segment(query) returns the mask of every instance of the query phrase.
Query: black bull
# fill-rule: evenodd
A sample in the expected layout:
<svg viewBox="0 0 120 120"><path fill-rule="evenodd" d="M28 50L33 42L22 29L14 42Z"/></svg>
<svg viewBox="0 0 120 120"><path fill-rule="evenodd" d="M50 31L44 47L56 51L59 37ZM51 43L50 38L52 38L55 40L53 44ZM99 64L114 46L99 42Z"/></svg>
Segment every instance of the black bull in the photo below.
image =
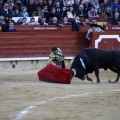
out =
<svg viewBox="0 0 120 120"><path fill-rule="evenodd" d="M120 73L120 51L114 50L102 50L94 48L87 48L85 49L84 49L78 53L78 54L75 58L72 64L70 70L71 68L72 75L75 77L77 77L83 80L84 80L86 77L88 81L92 81L92 79L88 77L88 73L91 73L95 71L95 76L97 77L97 81L98 83L100 82L99 75L99 69L102 68L105 70L109 69L114 72L117 73L117 77L115 81L113 82L117 82L119 81Z"/></svg>

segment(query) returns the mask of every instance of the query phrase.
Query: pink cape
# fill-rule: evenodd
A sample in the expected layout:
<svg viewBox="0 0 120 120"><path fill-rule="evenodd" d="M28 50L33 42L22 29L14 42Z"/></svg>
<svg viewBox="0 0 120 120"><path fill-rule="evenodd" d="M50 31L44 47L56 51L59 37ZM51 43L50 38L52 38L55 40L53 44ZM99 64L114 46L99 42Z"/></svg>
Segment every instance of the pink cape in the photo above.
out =
<svg viewBox="0 0 120 120"><path fill-rule="evenodd" d="M55 83L59 83L70 84L72 77L70 70L71 69L63 69L59 68L56 66L52 64L49 64L49 65L38 72L38 77L40 81L50 82Z"/></svg>

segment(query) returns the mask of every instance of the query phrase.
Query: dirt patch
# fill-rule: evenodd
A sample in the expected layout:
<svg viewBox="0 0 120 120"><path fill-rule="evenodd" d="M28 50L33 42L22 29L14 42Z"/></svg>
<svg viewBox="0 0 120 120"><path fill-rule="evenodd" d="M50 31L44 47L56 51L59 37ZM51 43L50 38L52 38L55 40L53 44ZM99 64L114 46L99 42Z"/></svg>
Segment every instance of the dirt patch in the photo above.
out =
<svg viewBox="0 0 120 120"><path fill-rule="evenodd" d="M37 69L30 69L32 70L5 71L1 71L0 76L0 120L119 120L120 118L120 102L119 104L120 98L120 81L116 84L112 84L108 83L109 79L113 80L116 78L116 74L112 72L108 71L109 72L105 72L101 70L100 73L101 82L100 84L96 84L96 79L93 73L89 76L93 78L94 82L92 83L85 80L85 81L80 80L76 78L72 78L71 84L64 84L48 83L42 82L38 80L37 72L40 71Z"/></svg>

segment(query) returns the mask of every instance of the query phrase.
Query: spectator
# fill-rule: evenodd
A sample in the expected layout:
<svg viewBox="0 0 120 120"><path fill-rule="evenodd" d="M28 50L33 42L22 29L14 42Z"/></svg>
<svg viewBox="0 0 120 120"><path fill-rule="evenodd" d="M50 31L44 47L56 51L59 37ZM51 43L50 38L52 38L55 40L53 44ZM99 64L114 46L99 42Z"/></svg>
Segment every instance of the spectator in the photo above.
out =
<svg viewBox="0 0 120 120"><path fill-rule="evenodd" d="M70 6L73 6L71 5L73 4L70 5L70 0L63 0L63 4L62 7L66 7L66 11L70 11Z"/></svg>
<svg viewBox="0 0 120 120"><path fill-rule="evenodd" d="M9 25L10 22L11 24L11 22L15 24L16 24L14 20L12 20L12 16L10 15L9 14L8 19L5 20L5 23Z"/></svg>
<svg viewBox="0 0 120 120"><path fill-rule="evenodd" d="M40 8L41 10L45 7L44 6L43 0L38 0L38 2L36 6Z"/></svg>
<svg viewBox="0 0 120 120"><path fill-rule="evenodd" d="M89 12L87 11L90 11L93 6L89 1L90 0L84 0L83 4L85 13L87 13ZM88 14L87 14L86 19L88 16Z"/></svg>
<svg viewBox="0 0 120 120"><path fill-rule="evenodd" d="M49 20L50 14L51 13L49 13L47 5L45 5L42 11L42 17L45 17L48 23Z"/></svg>
<svg viewBox="0 0 120 120"><path fill-rule="evenodd" d="M71 10L67 11L67 17L70 18L75 18L76 14L74 10L74 7L72 6L70 6L70 9Z"/></svg>
<svg viewBox="0 0 120 120"><path fill-rule="evenodd" d="M106 11L106 8L110 7L110 3L109 5L108 0L104 0L103 3L100 4L100 7L103 13L104 12Z"/></svg>
<svg viewBox="0 0 120 120"><path fill-rule="evenodd" d="M20 12L20 17L29 17L29 13L27 12L27 8L28 7L24 6L21 8L22 10L21 14Z"/></svg>
<svg viewBox="0 0 120 120"><path fill-rule="evenodd" d="M48 62L45 64L47 65L53 62L55 64L57 64L55 65L61 68L65 68L64 56L60 48L54 47L52 49L52 53L50 54Z"/></svg>
<svg viewBox="0 0 120 120"><path fill-rule="evenodd" d="M14 17L20 17L21 15L21 14L18 8L15 8L13 15L14 13Z"/></svg>
<svg viewBox="0 0 120 120"><path fill-rule="evenodd" d="M66 17L64 17L63 20L63 25L71 25L71 22L68 22L68 18Z"/></svg>
<svg viewBox="0 0 120 120"><path fill-rule="evenodd" d="M104 32L101 28L97 27L97 24L90 24L90 28L91 27L88 31L86 35L87 40L90 40L90 33L93 32Z"/></svg>
<svg viewBox="0 0 120 120"><path fill-rule="evenodd" d="M36 11L33 12L32 17L37 16L40 18L42 18L43 15L42 14L41 8L37 7Z"/></svg>
<svg viewBox="0 0 120 120"><path fill-rule="evenodd" d="M4 3L3 7L1 11L1 15L5 17L6 19L8 16L9 15L13 16L13 14L12 10L9 9L8 3Z"/></svg>
<svg viewBox="0 0 120 120"><path fill-rule="evenodd" d="M81 3L81 0L75 0L73 6L76 14L79 10L79 7Z"/></svg>
<svg viewBox="0 0 120 120"><path fill-rule="evenodd" d="M101 8L98 8L97 13L101 19L102 18L104 17L104 12L102 12Z"/></svg>
<svg viewBox="0 0 120 120"><path fill-rule="evenodd" d="M20 18L17 22L17 24L20 25L27 25L28 23L27 22L27 18L23 17L22 20Z"/></svg>
<svg viewBox="0 0 120 120"><path fill-rule="evenodd" d="M74 4L74 0L63 0L63 7L64 5L67 9L68 7L67 11L68 9L69 11L69 6L72 6Z"/></svg>
<svg viewBox="0 0 120 120"><path fill-rule="evenodd" d="M21 0L16 0L15 5L15 9L16 9L20 12L21 12L21 8L24 6ZM16 17L17 17L17 16L16 15Z"/></svg>
<svg viewBox="0 0 120 120"><path fill-rule="evenodd" d="M8 0L7 3L8 3L8 7L10 10L14 10L14 1L12 0Z"/></svg>
<svg viewBox="0 0 120 120"><path fill-rule="evenodd" d="M51 18L56 17L57 17L55 7L52 7L52 10L49 17Z"/></svg>
<svg viewBox="0 0 120 120"><path fill-rule="evenodd" d="M98 11L98 10L100 7L99 0L95 0L94 5L93 3L94 8Z"/></svg>
<svg viewBox="0 0 120 120"><path fill-rule="evenodd" d="M87 18L88 16L88 11L87 13L84 9L84 6L81 4L79 7L79 9L76 14L76 16L79 16L81 18Z"/></svg>
<svg viewBox="0 0 120 120"><path fill-rule="evenodd" d="M113 11L112 12L113 16L114 16L116 12L120 13L120 11L118 7L119 6L115 6Z"/></svg>
<svg viewBox="0 0 120 120"><path fill-rule="evenodd" d="M58 19L61 19L62 15L62 9L60 5L60 2L58 1L56 1L55 5L56 15Z"/></svg>
<svg viewBox="0 0 120 120"><path fill-rule="evenodd" d="M77 15L74 20L71 21L72 25L73 31L80 31L80 27L84 24L80 21L80 19Z"/></svg>
<svg viewBox="0 0 120 120"><path fill-rule="evenodd" d="M120 21L118 21L118 25L120 26Z"/></svg>
<svg viewBox="0 0 120 120"><path fill-rule="evenodd" d="M47 4L48 8L49 14L52 10L53 2L52 0L48 0L48 6Z"/></svg>
<svg viewBox="0 0 120 120"><path fill-rule="evenodd" d="M44 25L48 26L48 23L46 22L46 18L42 17L44 18L41 18L41 20L39 22L40 25Z"/></svg>
<svg viewBox="0 0 120 120"><path fill-rule="evenodd" d="M62 22L58 22L58 21L57 17L53 17L52 21L49 22L49 25L54 25L59 26L63 26Z"/></svg>
<svg viewBox="0 0 120 120"><path fill-rule="evenodd" d="M111 12L110 7L107 7L105 12L104 15L105 18L112 18L113 17L112 10Z"/></svg>
<svg viewBox="0 0 120 120"><path fill-rule="evenodd" d="M2 32L7 32L8 28L9 30L9 25L5 23L2 23L1 26Z"/></svg>
<svg viewBox="0 0 120 120"><path fill-rule="evenodd" d="M118 25L118 21L120 21L120 15L119 17L120 13L116 12L115 15L115 17L114 15L112 19L111 17L109 24L114 25Z"/></svg>
<svg viewBox="0 0 120 120"><path fill-rule="evenodd" d="M63 19L66 15L67 17L67 12L66 7L63 6L62 11L62 17Z"/></svg>
<svg viewBox="0 0 120 120"><path fill-rule="evenodd" d="M96 9L93 7L92 6L89 12L88 10L88 17L91 18L98 18L99 16L97 13Z"/></svg>
<svg viewBox="0 0 120 120"><path fill-rule="evenodd" d="M17 31L14 27L14 23L12 22L9 23L9 29L5 32L17 32Z"/></svg>
<svg viewBox="0 0 120 120"><path fill-rule="evenodd" d="M82 24L86 25L90 25L92 23L88 20L90 19L85 19L84 23Z"/></svg>
<svg viewBox="0 0 120 120"><path fill-rule="evenodd" d="M30 19L30 23L29 21L28 25L39 25L39 22L35 21L35 19L36 18L32 17Z"/></svg>
<svg viewBox="0 0 120 120"><path fill-rule="evenodd" d="M37 5L36 7L36 3L34 3L34 0L29 0L27 7L28 12L30 17L31 17L34 11L36 11Z"/></svg>
<svg viewBox="0 0 120 120"><path fill-rule="evenodd" d="M113 0L115 1L111 3L110 7L112 11L113 11L116 6L117 6L120 12L120 5L118 4L118 0Z"/></svg>
<svg viewBox="0 0 120 120"><path fill-rule="evenodd" d="M0 25L3 24L5 24L5 21L4 16L0 16Z"/></svg>
<svg viewBox="0 0 120 120"><path fill-rule="evenodd" d="M91 23L92 24L96 24L98 28L99 27L100 29L104 29L103 28L101 25L97 24L97 22L94 18Z"/></svg>

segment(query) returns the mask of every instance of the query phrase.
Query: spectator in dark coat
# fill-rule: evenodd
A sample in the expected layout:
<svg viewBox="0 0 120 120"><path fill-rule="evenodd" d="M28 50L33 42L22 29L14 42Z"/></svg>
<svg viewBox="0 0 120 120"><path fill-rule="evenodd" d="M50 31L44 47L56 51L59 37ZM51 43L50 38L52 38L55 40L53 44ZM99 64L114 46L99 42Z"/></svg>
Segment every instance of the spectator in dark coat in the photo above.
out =
<svg viewBox="0 0 120 120"><path fill-rule="evenodd" d="M57 17L56 12L55 6L54 8L53 6L49 17L51 18L56 17Z"/></svg>
<svg viewBox="0 0 120 120"><path fill-rule="evenodd" d="M117 6L119 11L120 11L120 5L118 4L118 0L114 0L114 2L112 2L110 6L112 11L113 11L116 6Z"/></svg>
<svg viewBox="0 0 120 120"><path fill-rule="evenodd" d="M21 0L16 0L15 5L15 9L18 9L19 12L21 12L21 7L23 7L24 6ZM17 16L16 15L16 17L17 17Z"/></svg>
<svg viewBox="0 0 120 120"><path fill-rule="evenodd" d="M88 11L87 13L84 9L84 6L81 4L79 7L78 11L76 12L76 16L79 16L80 18L84 18L88 17Z"/></svg>
<svg viewBox="0 0 120 120"><path fill-rule="evenodd" d="M37 16L40 18L42 18L43 15L42 14L41 8L39 7L37 7L36 11L33 12L32 17Z"/></svg>
<svg viewBox="0 0 120 120"><path fill-rule="evenodd" d="M11 22L9 23L9 27L7 31L5 32L16 32L18 31L14 28L14 24L15 23Z"/></svg>
<svg viewBox="0 0 120 120"><path fill-rule="evenodd" d="M76 14L79 10L79 6L80 6L82 0L75 0L73 6Z"/></svg>
<svg viewBox="0 0 120 120"><path fill-rule="evenodd" d="M12 10L9 9L8 6L9 8L8 3L4 3L3 8L1 10L1 15L7 18L9 14L10 15L13 16Z"/></svg>
<svg viewBox="0 0 120 120"><path fill-rule="evenodd" d="M64 26L62 22L58 22L58 21L57 17L53 17L52 21L49 22L49 25L53 25L60 26Z"/></svg>
<svg viewBox="0 0 120 120"><path fill-rule="evenodd" d="M40 21L38 21L40 25L44 25L48 26L48 23L46 22L46 18L43 17L43 19L42 17Z"/></svg>
<svg viewBox="0 0 120 120"><path fill-rule="evenodd" d="M119 13L117 12L116 12L114 17L112 18L111 19L109 23L109 24L114 25L118 25L118 21L120 21Z"/></svg>
<svg viewBox="0 0 120 120"><path fill-rule="evenodd" d="M62 15L62 7L61 9L60 2L58 1L56 1L55 6L56 14L58 19L61 19Z"/></svg>
<svg viewBox="0 0 120 120"><path fill-rule="evenodd" d="M39 7L41 10L45 7L44 6L43 0L38 0L38 3L36 4L38 8Z"/></svg>
<svg viewBox="0 0 120 120"><path fill-rule="evenodd" d="M114 16L116 12L120 13L120 11L118 7L119 6L115 6L113 11L112 12L113 16Z"/></svg>
<svg viewBox="0 0 120 120"><path fill-rule="evenodd" d="M49 6L45 5L43 10L42 11L42 17L45 17L48 23L49 19L50 14L48 10L48 7Z"/></svg>
<svg viewBox="0 0 120 120"><path fill-rule="evenodd" d="M35 10L36 12L37 5L36 7L36 3L34 3L34 0L29 0L29 2L27 8L30 18Z"/></svg>
<svg viewBox="0 0 120 120"><path fill-rule="evenodd" d="M84 0L83 7L84 5L84 12L87 13L89 12L87 11L90 11L93 6L89 1L90 0ZM88 17L87 15L86 18Z"/></svg>
<svg viewBox="0 0 120 120"><path fill-rule="evenodd" d="M14 22L12 23L16 24L14 20L12 20L12 16L10 15L9 14L8 19L5 20L5 23L9 25L10 22Z"/></svg>
<svg viewBox="0 0 120 120"><path fill-rule="evenodd" d="M1 26L2 32L6 32L9 28L9 25L5 23L1 24Z"/></svg>
<svg viewBox="0 0 120 120"><path fill-rule="evenodd" d="M63 23L62 21L63 25L71 25L71 22L69 22L67 17L64 17L63 19Z"/></svg>
<svg viewBox="0 0 120 120"><path fill-rule="evenodd" d="M49 0L47 4L48 7L48 11L51 12L53 5L53 0Z"/></svg>
<svg viewBox="0 0 120 120"><path fill-rule="evenodd" d="M72 25L73 31L80 31L81 24L82 25L84 24L81 22L79 17L77 15L74 20L71 21Z"/></svg>

